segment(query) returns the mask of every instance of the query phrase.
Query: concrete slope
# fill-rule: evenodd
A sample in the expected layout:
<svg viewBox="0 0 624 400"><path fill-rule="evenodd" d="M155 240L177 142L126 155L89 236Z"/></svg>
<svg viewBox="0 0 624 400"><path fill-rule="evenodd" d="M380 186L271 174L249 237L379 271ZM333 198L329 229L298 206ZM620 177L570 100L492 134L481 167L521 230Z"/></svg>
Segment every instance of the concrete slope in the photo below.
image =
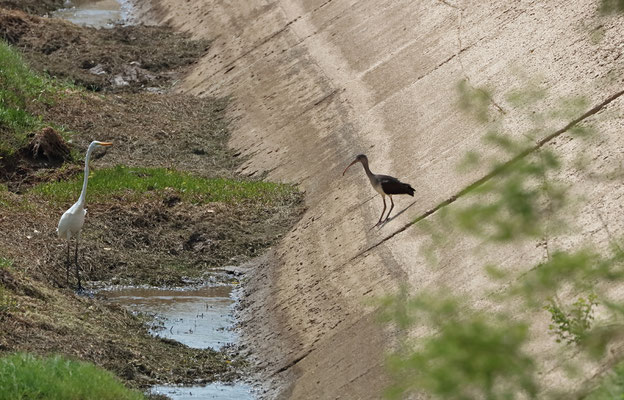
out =
<svg viewBox="0 0 624 400"><path fill-rule="evenodd" d="M445 0L252 0L239 2L212 0L153 0L151 17L198 36L215 39L210 52L180 86L180 90L202 96L232 96L233 146L248 158L241 170L252 176L267 171L269 179L298 183L306 193L308 210L301 221L254 274L245 303L250 314L243 326L268 377L286 379L289 385L281 395L292 398L378 398L387 380L383 366L383 354L393 342L394 334L375 323L369 300L386 293L402 282L408 282L416 289L444 286L486 308L494 306L484 293L495 287L483 270L484 259L511 266L530 265L546 256L542 241L476 255L477 240L458 236L440 254L440 263L435 269L427 265L420 251L426 235L407 224L455 196L470 183L486 175L487 170L458 175L456 166L468 150L482 147L483 128L457 109L457 84L462 79L474 86L488 86L495 93L491 111L504 113L507 131L521 134L531 128L530 118L506 102L504 93L533 79L550 89L540 107L555 107L561 97L584 94L596 109L584 118L600 121L602 136L590 144L591 172L600 174L618 167L624 146L620 92L624 87L623 18L598 18L596 0L492 2ZM609 235L596 217L597 209L608 222L611 235L622 234L622 185L613 181L591 182L571 169L561 174L583 197L576 234L550 240L546 247L569 247L589 238L603 244ZM342 170L359 152L368 154L373 172L395 175L417 188L415 197L396 198L398 216L379 229L370 229L378 219L383 203L370 186L359 165L342 178ZM533 351L540 356L544 382L562 381L553 356L556 348L547 333L545 315L535 315ZM564 131L544 143L572 159L580 144ZM543 136L565 126L568 118L551 121ZM601 367L588 364L588 375Z"/></svg>

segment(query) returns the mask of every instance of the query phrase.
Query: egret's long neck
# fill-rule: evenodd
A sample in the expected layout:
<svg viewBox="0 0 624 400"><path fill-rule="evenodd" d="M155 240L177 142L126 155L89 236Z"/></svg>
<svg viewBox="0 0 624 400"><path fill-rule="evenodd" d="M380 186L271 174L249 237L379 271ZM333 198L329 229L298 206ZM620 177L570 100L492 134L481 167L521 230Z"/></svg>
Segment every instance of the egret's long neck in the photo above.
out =
<svg viewBox="0 0 624 400"><path fill-rule="evenodd" d="M371 178L375 175L371 172L371 171L369 167L368 162L367 160L364 160L360 162L362 163L362 164L368 177Z"/></svg>
<svg viewBox="0 0 624 400"><path fill-rule="evenodd" d="M91 153L93 148L89 147L88 151L87 151L85 159L84 176L83 184L81 193L78 202L81 206L84 206L86 199L86 195L89 173L89 161Z"/></svg>

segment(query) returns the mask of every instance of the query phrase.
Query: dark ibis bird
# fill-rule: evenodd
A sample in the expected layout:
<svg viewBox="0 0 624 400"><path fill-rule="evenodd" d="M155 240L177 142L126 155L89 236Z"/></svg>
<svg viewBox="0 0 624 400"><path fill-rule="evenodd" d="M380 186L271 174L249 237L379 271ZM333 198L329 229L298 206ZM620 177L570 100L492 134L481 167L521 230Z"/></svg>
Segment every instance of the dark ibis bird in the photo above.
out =
<svg viewBox="0 0 624 400"><path fill-rule="evenodd" d="M381 194L384 206L379 221L375 226L379 225L382 221L386 208L386 204L385 195L389 196L391 203L390 210L384 221L388 219L394 205L392 197L394 195L407 194L414 197L414 190L409 184L401 182L396 178L391 176L374 174L370 170L367 156L363 154L359 154L355 159L343 172L343 176L350 167L358 162L362 164L371 184L376 191Z"/></svg>

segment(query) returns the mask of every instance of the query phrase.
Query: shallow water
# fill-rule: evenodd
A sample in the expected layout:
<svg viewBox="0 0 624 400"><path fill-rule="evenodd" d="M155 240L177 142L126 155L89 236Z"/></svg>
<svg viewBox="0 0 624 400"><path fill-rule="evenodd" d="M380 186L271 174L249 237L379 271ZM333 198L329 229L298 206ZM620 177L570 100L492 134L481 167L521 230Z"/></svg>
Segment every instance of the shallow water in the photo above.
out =
<svg viewBox="0 0 624 400"><path fill-rule="evenodd" d="M229 344L234 344L238 338L236 333L232 328L235 322L233 315L235 301L232 295L233 286L208 286L197 288L171 289L147 288L125 288L100 292L99 296L121 305L134 312L140 312L153 315L154 321L150 329L151 333L158 336L175 340L195 348L211 348L217 350ZM253 400L252 387L246 384L237 382L230 384L216 382L205 386L182 387L178 386L156 386L151 389L152 393L164 394L174 400L218 399L223 400Z"/></svg>
<svg viewBox="0 0 624 400"><path fill-rule="evenodd" d="M150 288L128 288L100 293L103 297L122 305L135 312L142 312L154 315L155 319L150 330L154 335L175 340L194 348L210 348L218 350L226 345L235 343L237 339L237 333L231 329L235 322L233 316L234 300L231 295L232 287L228 286L216 286L182 290Z"/></svg>
<svg viewBox="0 0 624 400"><path fill-rule="evenodd" d="M157 386L152 388L152 393L166 395L176 400L189 400L208 399L231 400L250 400L254 398L252 394L250 386L243 384L230 385L219 383L214 383L203 387L177 387Z"/></svg>
<svg viewBox="0 0 624 400"><path fill-rule="evenodd" d="M65 19L75 24L85 26L100 28L108 28L112 27L116 24L123 23L128 19L129 6L126 0L75 0L66 2L66 8L58 10L52 13L53 17Z"/></svg>

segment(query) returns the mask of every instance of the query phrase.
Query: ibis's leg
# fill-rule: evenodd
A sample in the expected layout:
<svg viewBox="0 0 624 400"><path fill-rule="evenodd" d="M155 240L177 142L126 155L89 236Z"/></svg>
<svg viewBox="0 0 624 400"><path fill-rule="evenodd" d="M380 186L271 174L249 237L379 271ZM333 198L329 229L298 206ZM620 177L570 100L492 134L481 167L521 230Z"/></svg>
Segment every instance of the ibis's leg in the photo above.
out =
<svg viewBox="0 0 624 400"><path fill-rule="evenodd" d="M71 264L70 257L70 240L67 240L66 268L66 283L69 287L70 262Z"/></svg>
<svg viewBox="0 0 624 400"><path fill-rule="evenodd" d="M382 196L384 207L381 214L380 218L376 226L380 224L382 221L383 216L385 212L387 206L386 205L385 197L383 194Z"/></svg>
<svg viewBox="0 0 624 400"><path fill-rule="evenodd" d="M389 195L389 197L391 201L391 206L389 211L387 215L385 220L387 221L391 213L394 206L393 200L391 195Z"/></svg>
<svg viewBox="0 0 624 400"><path fill-rule="evenodd" d="M78 257L78 250L79 244L80 234L79 232L76 236L76 242L75 257L76 275L77 281L78 287L77 285L77 290L80 291L82 290L81 281L79 272Z"/></svg>

